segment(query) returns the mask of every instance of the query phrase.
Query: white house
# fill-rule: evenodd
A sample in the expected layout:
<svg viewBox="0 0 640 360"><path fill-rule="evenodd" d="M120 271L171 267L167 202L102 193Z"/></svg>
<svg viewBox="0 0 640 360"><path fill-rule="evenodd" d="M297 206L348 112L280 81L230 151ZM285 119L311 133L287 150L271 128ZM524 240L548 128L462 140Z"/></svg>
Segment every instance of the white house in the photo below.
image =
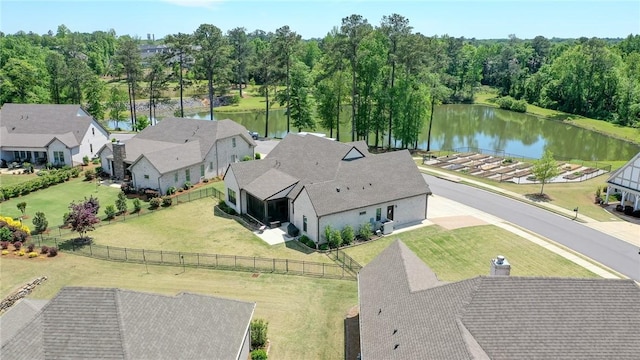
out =
<svg viewBox="0 0 640 360"><path fill-rule="evenodd" d="M318 243L325 242L324 230L328 225L337 230L349 225L356 231L365 223L370 223L373 229L379 229L388 234L396 226L420 222L426 218L428 197L430 190L407 150L380 154L370 154L365 142L343 143L311 135L288 134L269 154L264 160L233 164L226 171L224 180L227 190L226 203L239 213L246 214L267 225L289 222L295 225L302 233Z"/></svg>
<svg viewBox="0 0 640 360"><path fill-rule="evenodd" d="M638 153L626 164L612 174L607 181L608 187L605 202L608 203L609 197L612 193L620 192L622 196L620 204L624 206L632 206L634 211L636 210L640 210L640 153Z"/></svg>
<svg viewBox="0 0 640 360"><path fill-rule="evenodd" d="M36 164L68 165L72 166L81 164L85 156L92 158L97 154L98 150L109 142L109 132L96 120L78 105L36 104L16 104L6 103L0 110L0 141L1 159L9 163L26 161Z"/></svg>
<svg viewBox="0 0 640 360"><path fill-rule="evenodd" d="M241 161L245 156L253 159L255 144L245 127L230 120L211 121L181 118L165 118L156 125L148 127L125 142L107 143L99 152L103 170L115 178L131 180L134 188L140 189L145 188L156 189L164 193L171 187L183 187L187 182L195 184L206 178L220 176L229 164Z"/></svg>

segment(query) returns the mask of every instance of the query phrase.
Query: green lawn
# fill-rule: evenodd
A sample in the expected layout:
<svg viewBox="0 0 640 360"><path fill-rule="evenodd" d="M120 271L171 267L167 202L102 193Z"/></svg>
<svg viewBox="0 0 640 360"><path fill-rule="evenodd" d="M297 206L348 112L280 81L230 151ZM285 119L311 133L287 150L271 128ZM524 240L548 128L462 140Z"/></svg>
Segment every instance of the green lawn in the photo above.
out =
<svg viewBox="0 0 640 360"><path fill-rule="evenodd" d="M401 239L413 251L444 281L457 281L474 277L480 275L488 275L490 259L494 258L498 255L504 255L511 264L511 275L516 276L535 276L576 277L580 278L597 277L595 274L568 260L510 232L491 225L485 225L458 229L449 231L436 226L432 226L387 237L370 243L344 250L348 254L362 265L366 265L395 239Z"/></svg>
<svg viewBox="0 0 640 360"><path fill-rule="evenodd" d="M6 173L0 174L0 186L10 186L28 181L37 178L37 174L22 174L22 169L12 171L16 174L11 173L5 174Z"/></svg>
<svg viewBox="0 0 640 360"><path fill-rule="evenodd" d="M44 189L0 203L0 214L5 216L18 217L22 214L17 208L16 204L23 201L27 203L26 214L30 218L24 223L32 228L34 227L30 219L39 211L44 213L49 223L49 227L53 228L62 224L62 218L64 214L69 211L68 206L73 201L80 201L91 196L98 197L100 205L100 217L104 216L103 212L106 205L115 204L119 192L119 188L102 185L96 187L96 181L86 182L82 175L78 178L73 178L67 182ZM133 209L132 200L129 200L128 208Z"/></svg>
<svg viewBox="0 0 640 360"><path fill-rule="evenodd" d="M269 359L344 359L344 342L343 319L348 310L357 304L357 283L353 281L312 278L297 276L262 274L254 279L251 273L204 270L187 268L183 274L180 267L148 266L148 274L144 265L104 261L62 253L55 258L10 258L4 255L0 264L1 280L0 285L3 298L19 286L36 277L44 275L49 279L37 288L29 297L41 299L50 299L64 286L79 286L112 287L172 295L183 291L253 302L257 303L254 318L263 318L269 322L268 335L272 345Z"/></svg>
<svg viewBox="0 0 640 360"><path fill-rule="evenodd" d="M175 251L183 252L237 255L273 258L284 258L329 263L333 262L325 255L318 253L305 251L297 242L270 246L234 220L214 216L213 208L217 201L209 198L205 198L160 210L152 214L138 217L134 216L129 217L126 221L100 227L89 234L96 244L141 249Z"/></svg>

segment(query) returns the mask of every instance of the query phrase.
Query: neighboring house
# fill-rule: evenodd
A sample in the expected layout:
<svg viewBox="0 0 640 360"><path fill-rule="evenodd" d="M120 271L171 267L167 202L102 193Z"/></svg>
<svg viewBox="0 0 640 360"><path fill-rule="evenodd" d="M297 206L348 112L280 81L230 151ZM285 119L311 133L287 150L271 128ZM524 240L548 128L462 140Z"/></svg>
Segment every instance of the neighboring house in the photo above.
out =
<svg viewBox="0 0 640 360"><path fill-rule="evenodd" d="M632 206L634 210L640 210L640 153L638 153L626 164L612 174L607 181L608 186L605 201L607 203L611 194L620 192L622 196L620 204L624 206Z"/></svg>
<svg viewBox="0 0 640 360"><path fill-rule="evenodd" d="M165 118L156 125L148 127L124 143L107 143L99 152L103 170L115 178L121 180L130 179L135 188L140 189L147 188L156 189L164 193L171 187L183 187L187 182L195 184L206 178L211 178L222 175L227 165L240 161L245 157L254 158L255 143L244 126L229 120L212 121L181 118Z"/></svg>
<svg viewBox="0 0 640 360"><path fill-rule="evenodd" d="M362 360L391 359L582 359L637 359L640 352L640 287L632 280L549 278L499 276L483 276L451 283L443 283L402 241L395 241L359 272L358 281L360 308L360 343ZM510 265L492 260L492 270L499 274L506 267L505 275L509 275Z"/></svg>
<svg viewBox="0 0 640 360"><path fill-rule="evenodd" d="M195 294L182 293L174 297L117 289L78 287L65 287L37 313L24 312L18 304L0 318L2 334L0 357L4 359L153 359L226 359L247 360L250 350L250 324L256 304ZM13 323L17 320L22 327L16 331ZM12 316L12 311L18 311L24 317Z"/></svg>
<svg viewBox="0 0 640 360"><path fill-rule="evenodd" d="M9 163L26 161L35 164L41 164L50 163L58 166L67 165L72 166L82 164L84 157L94 158L101 147L109 141L109 132L96 120L78 105L34 104L17 104L5 103L0 110L0 141L1 159Z"/></svg>
<svg viewBox="0 0 640 360"><path fill-rule="evenodd" d="M305 235L318 243L326 242L323 229L329 225L334 229L341 229L347 225L352 226L356 232L363 223L372 223L372 229L382 228L385 233L391 232L395 226L419 222L426 219L428 196L432 193L408 151L399 151L371 155L365 142L343 143L312 135L288 134L263 160L231 164L227 170L224 178L227 191L226 203L239 213L247 214L266 225L290 222Z"/></svg>

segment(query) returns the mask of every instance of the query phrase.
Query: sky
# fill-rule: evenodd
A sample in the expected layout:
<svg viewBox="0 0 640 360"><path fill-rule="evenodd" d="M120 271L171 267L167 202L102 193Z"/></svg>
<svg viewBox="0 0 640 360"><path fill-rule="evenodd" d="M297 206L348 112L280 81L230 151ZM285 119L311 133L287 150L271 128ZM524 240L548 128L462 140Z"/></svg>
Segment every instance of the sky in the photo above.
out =
<svg viewBox="0 0 640 360"><path fill-rule="evenodd" d="M55 33L59 25L63 24L73 32L87 32L115 30L116 35L129 35L146 39L149 33L157 40L169 34L194 32L200 24L213 24L225 32L236 27L243 27L250 32L257 29L274 32L279 27L287 25L304 39L324 37L332 28L340 25L341 19L352 14L360 14L374 25L379 25L383 16L397 13L407 18L414 31L429 36L446 34L450 36L481 39L507 38L511 33L524 40L540 35L550 38L607 37L612 38L625 37L630 34L640 34L640 0L606 0L592 1L558 0L554 1L506 0L468 0L464 1L414 0L403 1L363 0L134 0L48 0L0 0L0 30L8 35L20 31L44 34L50 30Z"/></svg>

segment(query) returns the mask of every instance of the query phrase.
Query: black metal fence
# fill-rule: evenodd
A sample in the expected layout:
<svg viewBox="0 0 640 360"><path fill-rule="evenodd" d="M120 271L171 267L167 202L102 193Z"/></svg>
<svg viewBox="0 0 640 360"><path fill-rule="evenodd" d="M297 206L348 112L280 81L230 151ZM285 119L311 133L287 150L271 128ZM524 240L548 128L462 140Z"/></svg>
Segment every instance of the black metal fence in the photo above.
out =
<svg viewBox="0 0 640 360"><path fill-rule="evenodd" d="M352 280L356 280L356 273L344 263L338 264L312 262L289 259L267 258L232 255L180 252L125 248L90 244L81 244L73 240L63 240L56 238L41 238L33 240L39 245L56 246L62 251L68 251L81 255L104 260L156 265L180 266L185 267L268 273L301 275L305 276Z"/></svg>
<svg viewBox="0 0 640 360"><path fill-rule="evenodd" d="M343 251L339 249L333 249L326 253L328 257L344 266L351 272L353 276L357 276L357 275L362 268L362 266L352 258Z"/></svg>

